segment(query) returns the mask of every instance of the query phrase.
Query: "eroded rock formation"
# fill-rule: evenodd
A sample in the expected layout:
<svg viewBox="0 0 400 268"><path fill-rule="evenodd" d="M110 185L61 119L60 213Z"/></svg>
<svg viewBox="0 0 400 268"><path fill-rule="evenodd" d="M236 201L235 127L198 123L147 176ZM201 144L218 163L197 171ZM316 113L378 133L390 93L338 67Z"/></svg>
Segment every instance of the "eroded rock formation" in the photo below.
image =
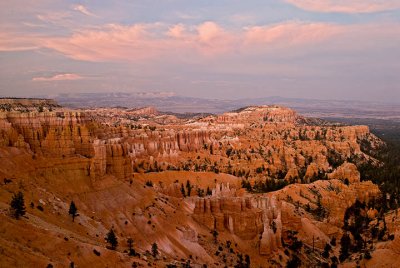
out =
<svg viewBox="0 0 400 268"><path fill-rule="evenodd" d="M56 233L58 237L72 237L74 249L81 245L84 252L73 256L87 256L93 249L88 246L105 247L103 238L108 228L115 227L121 240L131 235L140 242L138 250L144 254L156 240L164 258L170 261L186 258L212 266L230 253L215 255L222 243L235 242L235 250L250 253L254 265L263 265L271 260L281 265L285 264L284 250L297 239L306 246L321 251L332 238L341 239L345 211L358 201L367 203L381 195L378 187L369 181L361 181L357 167L351 161L378 161L369 156L363 146L378 147L382 142L371 134L367 126L345 126L307 119L286 108L274 106L249 107L220 115L201 118L180 119L173 115L162 114L151 108L132 110L118 108L77 111L64 109L51 102L0 102L3 108L0 114L0 177L8 179L1 190L0 203L5 207L12 192L22 190L33 204L26 228L32 226L43 231L40 235L47 239ZM241 181L247 181L252 188L259 182L289 185L282 189L268 193L248 192L240 188ZM77 201L81 215L78 220L81 225L77 227L66 224L66 207L73 197ZM131 260L120 252L110 260L131 264ZM379 216L379 211L370 208L365 214L372 220ZM65 260L57 253L47 249L65 267ZM211 234L213 230L221 234L222 239L214 242ZM10 247L3 251L10 254L19 247ZM9 227L1 229L12 239ZM39 212L34 209L38 203L45 210ZM390 244L394 247L399 243L397 238ZM65 245L64 254L72 248ZM66 240L59 239L58 243L64 245ZM30 242L22 247L31 248ZM230 265L235 265L233 256ZM104 266L112 264L105 261ZM8 226L15 224L7 221Z"/></svg>

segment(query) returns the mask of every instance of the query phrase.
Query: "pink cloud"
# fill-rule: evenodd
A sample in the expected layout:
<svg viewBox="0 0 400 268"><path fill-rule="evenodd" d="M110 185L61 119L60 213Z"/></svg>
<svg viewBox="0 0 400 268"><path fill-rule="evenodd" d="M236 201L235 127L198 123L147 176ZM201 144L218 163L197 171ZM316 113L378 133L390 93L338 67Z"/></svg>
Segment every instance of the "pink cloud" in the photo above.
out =
<svg viewBox="0 0 400 268"><path fill-rule="evenodd" d="M15 33L7 32L1 32L0 30L0 51L17 51L34 50L40 48L40 38L32 36L27 35L27 36Z"/></svg>
<svg viewBox="0 0 400 268"><path fill-rule="evenodd" d="M182 24L176 24L169 28L166 34L168 36L173 38L177 38L177 39L185 37L186 31L186 27Z"/></svg>
<svg viewBox="0 0 400 268"><path fill-rule="evenodd" d="M98 30L86 30L74 33L71 37L65 38L50 38L44 41L43 45L58 51L70 57L78 60L97 61L129 61L146 60L152 58L161 57L176 52L191 52L204 55L212 55L226 51L233 44L234 34L228 32L214 22L206 22L190 29L180 23L169 28L162 24L137 24L129 26L114 24L105 26Z"/></svg>
<svg viewBox="0 0 400 268"><path fill-rule="evenodd" d="M286 47L290 45L296 45L308 43L316 43L331 38L335 35L345 30L343 26L323 23L313 23L291 22L281 24L265 26L256 26L247 28L245 35L246 44L260 44L277 45Z"/></svg>
<svg viewBox="0 0 400 268"><path fill-rule="evenodd" d="M238 37L241 33L232 33L228 32L221 27L217 24L209 21L204 23L197 26L197 32L195 38L195 43L200 47L198 47L203 54L208 55L212 55L229 52L233 50Z"/></svg>
<svg viewBox="0 0 400 268"><path fill-rule="evenodd" d="M276 47L317 42L331 37L343 27L327 24L292 22L275 25L261 26L245 28L238 31L229 31L214 22L208 21L193 27L178 24L169 27L162 24L138 24L127 26L115 24L105 26L98 30L87 30L78 32L67 38L53 38L45 41L44 46L51 48L77 60L98 61L132 61L145 60L163 57L181 57L181 55L191 55L191 58L214 56L238 52L245 53L253 46L269 45L266 49L272 46Z"/></svg>
<svg viewBox="0 0 400 268"><path fill-rule="evenodd" d="M66 73L62 74L58 74L50 77L36 77L32 78L32 81L39 82L59 81L70 80L78 80L83 79L83 77L77 74L71 73Z"/></svg>
<svg viewBox="0 0 400 268"><path fill-rule="evenodd" d="M378 0L284 0L302 9L320 12L331 12L354 13L369 13L382 11L396 9L400 8L400 0L384 0L386 1Z"/></svg>
<svg viewBox="0 0 400 268"><path fill-rule="evenodd" d="M225 34L224 30L218 25L213 22L209 21L202 24L197 27L199 41L206 43L209 43L218 38L221 34Z"/></svg>
<svg viewBox="0 0 400 268"><path fill-rule="evenodd" d="M92 61L120 61L146 59L157 56L162 48L161 42L157 42L151 35L150 29L152 25L138 24L130 26L112 24L105 26L99 30L85 30L74 33L71 37L65 38L49 38L42 44L46 47L51 48L64 54L69 57L79 60Z"/></svg>
<svg viewBox="0 0 400 268"><path fill-rule="evenodd" d="M209 21L196 25L186 25L182 24L166 25L161 23L125 25L111 24L100 27L75 31L72 35L65 37L42 37L25 35L21 37L6 33L0 34L0 50L19 50L42 47L52 49L72 59L96 62L187 62L196 63L213 58L217 61L221 56L226 59L243 58L247 55L279 55L284 56L305 53L313 48L326 49L331 46L333 50L349 50L368 45L373 46L377 44L381 45L385 43L378 40L388 40L389 45L400 32L399 24L387 24L339 25L327 23L313 23L294 21L277 24L256 26L233 30L229 30L214 22Z"/></svg>

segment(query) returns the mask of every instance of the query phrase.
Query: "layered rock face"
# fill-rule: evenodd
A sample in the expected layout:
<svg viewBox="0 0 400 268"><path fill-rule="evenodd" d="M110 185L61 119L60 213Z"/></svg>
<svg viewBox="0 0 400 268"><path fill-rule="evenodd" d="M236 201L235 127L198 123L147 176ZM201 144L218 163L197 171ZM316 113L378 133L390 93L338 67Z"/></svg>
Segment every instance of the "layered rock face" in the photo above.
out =
<svg viewBox="0 0 400 268"><path fill-rule="evenodd" d="M218 197L214 196L207 198L198 198L195 203L193 218L200 223L212 230L216 230L219 232L228 232L237 236L245 240L256 240L258 245L259 254L264 255L269 255L277 252L278 249L282 249L282 215L288 215L282 212L282 208L287 206L287 202L277 201L276 196L263 196L257 197L253 196L239 197ZM287 216L284 220L287 220Z"/></svg>
<svg viewBox="0 0 400 268"><path fill-rule="evenodd" d="M298 232L300 239L310 245L314 243L317 248L322 249L334 237L340 237L344 214L347 208L354 204L356 200L367 202L373 198L377 198L380 194L379 189L370 182L356 184L347 189L342 189L343 193L339 195L328 190L333 185L340 188L342 184L336 181L331 185L316 184L318 191L323 197L321 203L328 213L326 222L322 223L315 222L314 216L305 212L304 208L308 203L304 203L304 196L299 196L291 191L307 191L307 185L299 185L296 190L284 191L276 194L259 197L246 197L200 198L196 200L193 218L211 230L234 234L245 240L256 240L259 247L259 254L264 255L270 255L282 248L282 238L288 242L287 232ZM277 199L289 196L297 202L294 206L285 199ZM317 196L308 196L316 202ZM301 216L298 211L302 211ZM311 240L314 236L315 241Z"/></svg>
<svg viewBox="0 0 400 268"><path fill-rule="evenodd" d="M157 115L160 113L154 108L156 107L143 107L145 108L133 109L135 110L130 110L129 113L133 115L146 115L144 116L153 115Z"/></svg>
<svg viewBox="0 0 400 268"><path fill-rule="evenodd" d="M32 112L26 113L12 112L4 115L1 122L2 126L7 126L4 130L3 137L9 137L8 142L15 146L17 142L24 141L33 153L49 157L65 157L79 154L88 157L93 156L93 151L90 145L91 140L89 130L86 126L87 122L85 116L78 112L74 112L40 113ZM3 140L3 144L7 141Z"/></svg>
<svg viewBox="0 0 400 268"><path fill-rule="evenodd" d="M204 130L180 131L171 130L167 132L145 130L135 131L125 128L102 128L82 113L73 111L41 112L12 112L1 112L0 117L0 145L29 149L35 157L56 158L63 158L75 156L81 156L91 160L90 170L92 177L112 174L120 178L132 177L134 163L140 157L147 159L151 156L164 158L176 157L179 152L195 151L202 148L204 144L211 142L210 133Z"/></svg>
<svg viewBox="0 0 400 268"><path fill-rule="evenodd" d="M132 173L130 162L127 151L123 149L121 144L116 145L111 142L99 141L96 137L93 126L86 116L79 112L70 112L59 111L55 112L30 112L26 113L14 112L3 113L0 120L1 130L1 138L0 143L4 146L12 146L20 148L28 149L34 157L41 157L51 159L60 159L74 157L82 157L82 167L92 173L92 176L103 176L107 171L107 164L109 173L123 178ZM129 168L130 173L126 172Z"/></svg>
<svg viewBox="0 0 400 268"><path fill-rule="evenodd" d="M85 245L104 245L103 239L95 238L100 229L105 235L108 228L116 227L123 242L122 234L129 235L143 247L138 250L144 254L155 240L168 260L186 258L207 262L211 267L220 260L215 254L217 248L229 241L238 245L234 252L250 253L253 265L258 267L273 259L272 267L286 264L284 251L295 242L293 235L307 247L320 252L332 238L340 239L343 233L343 221L346 210L358 201L367 203L380 195L379 187L368 181L361 181L357 167L351 162L353 158L362 161L375 160L366 154L361 145L379 146L381 142L364 126L347 126L331 125L303 118L290 109L274 106L249 107L221 115L202 118L179 119L173 115L163 115L151 108L135 110L103 109L84 111L71 111L55 107L54 112L47 108L38 109L43 103L8 103L9 110L0 111L0 157L2 161L0 176L19 181L0 189L9 196L12 191L31 188L28 198L36 203L54 203L53 207L45 207L44 213L35 211L35 217L52 217L49 222L59 222L61 227L55 231L65 230L67 213L65 209L72 198L78 202L82 221L78 227L82 237L86 236ZM261 182L288 185L252 193L240 188L242 180L252 187ZM212 229L219 232L221 239L213 242ZM367 217L374 219L379 212L370 210ZM133 262L125 255L129 266ZM33 224L37 223L37 218L31 218ZM24 110L29 104L32 110ZM226 250L221 256L229 255ZM6 198L1 197L4 205Z"/></svg>
<svg viewBox="0 0 400 268"><path fill-rule="evenodd" d="M336 179L343 180L347 179L347 181L351 183L360 181L360 174L356 166L352 163L348 163L346 162L339 167L332 173L328 175L328 178L332 179Z"/></svg>
<svg viewBox="0 0 400 268"><path fill-rule="evenodd" d="M227 231L244 239L252 239L263 230L263 215L262 210L252 206L250 199L238 198L233 197L229 198L208 198L196 200L195 210L193 217L199 222L203 224L212 230L223 231Z"/></svg>
<svg viewBox="0 0 400 268"><path fill-rule="evenodd" d="M203 130L189 130L180 131L172 130L165 132L153 131L129 133L129 138L126 139L126 142L131 145L132 152L136 157L143 156L167 157L171 155L173 156L180 152L188 152L202 149L205 144L212 142L209 131Z"/></svg>
<svg viewBox="0 0 400 268"><path fill-rule="evenodd" d="M35 156L52 157L82 156L91 159L90 171L92 175L113 174L120 178L130 177L133 171L176 169L211 171L217 170L235 175L261 177L265 172L271 177L280 172L287 173L287 179L295 179L303 169L308 179L321 172L325 172L331 168L332 152L344 159L353 155L364 156L359 144L360 140L375 140L366 126L345 127L297 125L300 116L290 109L273 106L256 106L214 117L209 117L195 121L181 120L172 124L168 118L163 126L154 122L155 118L161 120L156 111L152 108L124 112L125 118L122 124L116 125L117 115L114 108L110 115L105 109L97 116L102 120L100 125L96 120L92 111L88 112L90 116L83 112L58 110L54 112L22 112L18 111L4 112L0 113L1 137L0 144L4 146L13 146L21 148L29 148ZM151 119L137 119L144 114ZM211 159L205 160L200 156L209 155ZM133 122L128 120L134 113L135 115ZM213 163L204 163L214 158ZM257 172L261 167L263 172Z"/></svg>
<svg viewBox="0 0 400 268"><path fill-rule="evenodd" d="M223 114L217 117L216 121L220 123L226 123L249 122L258 123L267 121L268 122L275 122L284 123L282 122L290 123L294 123L298 117L298 116L293 110L276 106L253 106L251 107L244 108L237 111Z"/></svg>
<svg viewBox="0 0 400 268"><path fill-rule="evenodd" d="M282 231L281 212L280 207L282 202L277 202L275 197L236 196L236 191L233 189L229 189L229 183L227 186L217 184L216 189L214 189L211 197L201 198L196 198L193 218L207 227L211 230L216 230L219 232L228 232L246 240L257 239L260 237L260 254L264 255L269 254L281 246L281 235Z"/></svg>
<svg viewBox="0 0 400 268"><path fill-rule="evenodd" d="M353 205L357 200L366 203L380 196L379 188L370 181L360 182L360 175L354 164L345 163L328 175L329 180L315 182L311 184L297 184L291 185L282 190L267 194L257 195L236 196L235 191L229 191L225 190L223 195L214 191L212 197L198 198L195 202L193 218L211 230L215 229L220 232L229 232L245 240L256 240L259 247L259 254L264 255L270 255L282 248L282 239L289 243L287 232L297 232L301 240L322 250L326 244L334 237L340 237L344 216L346 209ZM324 209L325 220L321 223L315 220L316 215L306 212L307 205L312 210L317 209L318 201ZM345 179L350 185L344 184Z"/></svg>
<svg viewBox="0 0 400 268"><path fill-rule="evenodd" d="M263 212L263 220L264 226L260 240L259 251L260 255L269 255L277 252L278 249L282 249L282 232L283 228L282 223L282 206L286 205L281 203L283 202L278 202L274 196L265 198L262 198L256 201L259 207Z"/></svg>

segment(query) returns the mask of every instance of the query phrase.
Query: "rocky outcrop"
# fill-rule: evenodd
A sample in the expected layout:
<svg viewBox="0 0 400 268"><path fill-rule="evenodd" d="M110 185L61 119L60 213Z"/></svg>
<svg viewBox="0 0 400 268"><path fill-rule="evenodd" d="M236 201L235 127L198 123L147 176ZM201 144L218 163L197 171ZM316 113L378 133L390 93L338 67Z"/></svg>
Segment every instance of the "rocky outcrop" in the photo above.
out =
<svg viewBox="0 0 400 268"><path fill-rule="evenodd" d="M344 215L347 208L353 205L357 201L368 203L370 200L378 198L380 195L380 189L370 181L356 182L351 183L348 185L344 184L342 180L330 179L332 180L320 180L310 184L293 184L273 194L280 200L288 200L298 207L309 208L310 211L316 211L319 202L324 209L323 217L329 225L341 228L343 224ZM300 222L291 227L299 227ZM284 220L287 217L281 216Z"/></svg>
<svg viewBox="0 0 400 268"><path fill-rule="evenodd" d="M262 178L266 175L271 176L285 176L288 181L307 181L319 174L331 169L330 160L332 152L341 156L345 159L353 155L364 155L360 148L359 140L371 138L368 128L363 126L350 127L297 125L296 120L300 117L290 109L274 106L255 106L224 114L220 116L197 120L189 120L187 124L182 120L169 125L158 125L153 119L157 117L154 110L150 108L134 111L123 110L125 123L118 122L118 109L112 109L108 115L106 109L102 109L98 118L92 110L88 114L75 111L58 110L53 112L5 112L0 114L0 145L30 149L35 156L50 157L63 157L78 156L91 159L90 172L92 177L113 174L120 178L132 177L132 171L139 172L172 169L181 169L199 171L216 171ZM242 129L232 128L232 125L242 125ZM213 163L205 155L212 155ZM96 122L97 118L101 119L101 125Z"/></svg>
<svg viewBox="0 0 400 268"><path fill-rule="evenodd" d="M230 123L245 122L250 123L273 122L284 123L282 122L290 123L294 123L298 116L293 110L286 108L275 106L251 106L233 112L225 113L217 117L216 121L220 123Z"/></svg>
<svg viewBox="0 0 400 268"><path fill-rule="evenodd" d="M3 137L8 139L8 143L14 145L16 142L20 144L22 139L28 148L35 154L42 155L46 157L66 157L78 154L88 157L92 156L93 152L90 143L90 134L88 128L84 125L88 122L84 115L78 112L45 112L41 113L35 112L22 113L18 112L10 112L8 113L3 113L1 123L6 128L2 129ZM5 143L3 139L3 144Z"/></svg>
<svg viewBox="0 0 400 268"><path fill-rule="evenodd" d="M36 111L53 110L51 109L56 108L60 107L57 102L51 99L31 98L28 99L24 98L0 98L0 111L21 111L23 112Z"/></svg>
<svg viewBox="0 0 400 268"><path fill-rule="evenodd" d="M121 178L131 177L134 165L138 164L137 159L142 158L149 159L149 157L167 158L176 157L179 153L199 150L203 148L204 144L213 143L210 132L203 130L185 130L179 131L171 130L166 132L146 130L134 131L122 127L114 128L98 128L95 123L84 114L79 112L55 111L57 112L4 112L0 114L0 145L29 149L36 157L55 158L65 158L75 156L80 156L91 159L90 173L92 177L101 176L109 173Z"/></svg>
<svg viewBox="0 0 400 268"><path fill-rule="evenodd" d="M259 253L262 255L270 255L277 251L278 249L282 248L282 217L281 210L282 204L281 202L277 202L275 197L270 198L264 198L257 202L260 204L259 208L263 209L263 220L264 226L262 234L260 240Z"/></svg>
<svg viewBox="0 0 400 268"><path fill-rule="evenodd" d="M355 182L359 182L360 180L360 173L355 165L352 163L345 162L340 166L333 172L329 174L328 173L328 178L331 179L338 179L343 181L347 179L347 182L353 183Z"/></svg>
<svg viewBox="0 0 400 268"><path fill-rule="evenodd" d="M41 113L35 112L23 113L17 112L3 113L0 120L1 127L1 143L8 146L11 145L16 147L29 149L35 157L51 158L59 159L79 156L91 160L89 171L92 177L101 177L107 173L115 175L119 178L128 177L133 171L127 148L118 142L97 139L91 128L91 123L85 115L78 112L61 112L45 112Z"/></svg>
<svg viewBox="0 0 400 268"><path fill-rule="evenodd" d="M277 202L275 197L270 198L266 197L227 197L229 196L221 197L213 196L215 197L199 198L195 201L195 206L193 218L197 221L212 230L216 230L220 232L228 232L236 235L246 240L253 239L259 239L259 253L262 255L269 255L282 246L281 242L282 230L281 207L281 202Z"/></svg>
<svg viewBox="0 0 400 268"><path fill-rule="evenodd" d="M321 250L331 238L337 235L343 225L343 220L346 209L354 204L356 200L367 203L374 198L379 197L380 193L378 187L370 182L360 182L355 180L348 186L339 180L333 179L329 181L317 181L311 184L299 184L291 185L282 190L261 196L247 195L242 197L228 196L215 196L203 198L197 198L193 215L194 219L211 230L215 229L219 232L226 232L234 234L246 240L256 240L259 245L259 254L264 255L270 255L282 248L282 239L287 243L291 243L288 233L294 232L298 234L298 238L309 245L313 245ZM316 221L314 217L319 218L319 214L314 215L312 211L317 211L317 202L320 202L323 210L315 213L324 213L324 219L322 223ZM305 214L304 209L301 213L299 208L306 208L310 206L311 214ZM343 168L351 166L346 164Z"/></svg>
<svg viewBox="0 0 400 268"><path fill-rule="evenodd" d="M156 109L155 107L144 107L142 108L135 109L131 110L128 110L129 114L136 115L146 115L144 116L153 115L158 115L159 113Z"/></svg>
<svg viewBox="0 0 400 268"><path fill-rule="evenodd" d="M220 232L227 231L244 239L252 239L262 232L263 228L263 214L261 209L253 206L251 200L247 198L235 197L228 197L220 198L214 197L209 198L198 198L195 204L195 208L193 216L197 221L203 224L212 230L216 230Z"/></svg>
<svg viewBox="0 0 400 268"><path fill-rule="evenodd" d="M234 265L236 261L230 252L244 252L242 246L249 243L257 251L249 250L254 266L265 264L266 258L282 265L286 258L278 259L295 237L305 245L301 253L307 252L305 248L313 246L321 252L332 237L340 239L346 210L358 200L365 203L380 196L379 188L370 181L362 181L355 165L344 161L348 158L370 160L364 147L379 145L379 140L370 133L367 127L330 125L303 119L292 110L275 106L249 107L233 112L201 119L179 119L173 116L160 115L151 108L137 110L105 109L83 112L58 109L54 111L14 110L0 112L0 157L2 161L0 176L11 180L1 188L9 196L11 187L25 189L39 185L44 189L35 189L36 193L27 195L27 202L44 205L52 203L43 194L59 194L63 199L65 210L73 197L82 213L79 221L89 223L91 239L99 232L90 219L104 223L108 227L115 226L122 239L131 236L138 242L138 251L147 250L155 240L166 258L190 258L197 261L196 253L210 264L217 262L215 247L221 245L212 242L211 229L220 232L221 243L228 237L233 244L218 252ZM247 193L244 189L232 189L227 182L238 187L245 178L256 191L281 187L285 183L289 185L280 190L262 194ZM56 216L45 206L45 213L27 208L37 216ZM53 207L60 214L51 221L61 219L64 229L67 213ZM379 215L379 210L369 209L366 214L372 220ZM192 188L190 195L187 190L189 182ZM399 241L393 240L394 247Z"/></svg>

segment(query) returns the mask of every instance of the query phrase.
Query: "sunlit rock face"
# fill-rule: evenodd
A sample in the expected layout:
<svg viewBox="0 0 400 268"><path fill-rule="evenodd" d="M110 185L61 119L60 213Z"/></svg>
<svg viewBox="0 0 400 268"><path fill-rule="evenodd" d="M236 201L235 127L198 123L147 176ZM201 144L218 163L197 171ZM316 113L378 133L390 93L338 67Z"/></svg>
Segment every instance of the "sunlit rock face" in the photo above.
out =
<svg viewBox="0 0 400 268"><path fill-rule="evenodd" d="M163 114L150 107L139 109L118 109L66 110L54 103L40 101L0 102L0 177L12 180L9 184L2 185L0 199L5 207L12 192L22 189L30 202L44 206L44 212L28 209L33 216L25 228L42 228L35 217L61 227L54 232L66 229L75 237L85 237L71 246L62 240L67 234L57 233L67 252L72 252L79 245L92 255L94 245L105 251L104 236L110 227L116 228L122 245L129 235L141 246L140 253L144 254L156 240L161 252L168 261L183 259L206 263L213 267L214 263L222 261L215 253L217 248L228 240L237 243L235 250L251 255L252 263L262 265L271 259L283 267L288 260L278 258L293 241L293 234L305 245L321 251L332 238L340 239L343 233L343 221L346 210L358 201L367 203L380 197L379 188L370 181L362 181L354 161L380 162L370 156L364 147L377 148L383 143L370 132L367 126L345 126L307 119L287 108L275 106L263 106L249 107L220 115L195 118L179 118L174 115ZM266 180L288 184L283 189L267 192L248 192L240 186L242 181L248 181L251 187ZM69 219L66 210L71 199L77 201L80 213L78 227L66 225ZM108 253L113 261L118 260L123 264L132 264L130 257ZM367 216L373 222L379 215L379 211L368 209ZM96 263L96 259L86 258L80 266ZM20 230L10 221L4 230ZM399 243L396 237L386 248L393 248ZM215 242L211 234L214 230L220 233ZM45 233L46 241L55 235ZM46 249L52 257L59 254ZM113 265L105 261L104 266Z"/></svg>
<svg viewBox="0 0 400 268"><path fill-rule="evenodd" d="M343 220L346 209L354 204L356 200L367 203L371 200L379 197L380 193L378 187L370 182L361 182L352 180L353 174L349 173L340 178L348 178L351 183L348 187L339 180L333 179L329 181L320 181L310 184L301 184L291 185L288 189L284 189L277 192L260 196L236 196L235 191L224 190L225 194L218 194L214 192L213 196L196 199L193 218L211 230L230 233L238 236L246 240L256 240L259 247L259 254L264 255L270 255L282 248L282 239L287 239L284 234L288 231L296 231L301 239L321 249L330 241L330 237L338 235L343 224ZM319 198L327 213L323 226L316 223L313 217L304 213L304 208L307 204L305 200L311 200L316 203ZM297 207L288 202L288 199L296 203ZM344 168L340 166L339 171ZM310 238L314 237L315 242Z"/></svg>
<svg viewBox="0 0 400 268"><path fill-rule="evenodd" d="M343 159L356 155L360 157L368 158L361 149L359 141L369 141L372 147L379 146L379 140L370 134L367 126L307 125L305 119L292 110L276 106L261 106L249 107L221 115L195 119L173 119L161 115L152 107L134 110L100 109L97 113L93 111L70 111L59 108L56 103L45 101L46 106L40 112L36 106L44 105L42 101L34 100L29 107L29 101L7 102L8 108L0 112L0 145L28 149L35 157L56 158L81 157L83 162L90 161L89 167L85 167L93 177L111 174L121 179L130 178L135 171L187 170L204 171L216 171L228 173L241 177L245 175L258 178L283 174L287 181L299 181L299 177L303 175L306 182L310 182L319 174L329 172L333 167L330 160L338 155ZM353 167L349 163L330 176L337 178L350 174L349 181L358 180ZM17 110L22 104L26 111ZM125 120L115 121L120 116Z"/></svg>

